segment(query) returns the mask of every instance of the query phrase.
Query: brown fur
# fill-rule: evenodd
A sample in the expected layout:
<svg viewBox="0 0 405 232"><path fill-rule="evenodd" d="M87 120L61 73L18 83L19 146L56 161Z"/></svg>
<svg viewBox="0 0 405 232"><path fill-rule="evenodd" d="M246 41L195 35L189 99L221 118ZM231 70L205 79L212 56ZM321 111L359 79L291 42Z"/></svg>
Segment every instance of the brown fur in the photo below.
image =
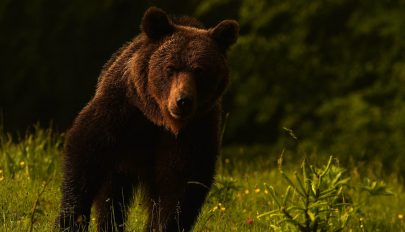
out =
<svg viewBox="0 0 405 232"><path fill-rule="evenodd" d="M100 75L95 96L79 114L68 132L65 144L64 173L62 192L61 212L56 223L58 228L70 231L87 230L91 207L94 203L96 207L98 231L120 231L124 230L127 208L131 201L134 189L139 186L143 186L147 196L145 203L149 213L146 231L190 231L209 190L203 186L211 186L213 179L215 163L219 147L220 99L228 83L228 70L225 59L225 53L228 47L237 40L238 26L235 21L225 20L212 29L204 29L198 21L188 17L175 19L168 17L161 9L151 8L146 12L142 22L142 33L120 49L107 63Z"/></svg>

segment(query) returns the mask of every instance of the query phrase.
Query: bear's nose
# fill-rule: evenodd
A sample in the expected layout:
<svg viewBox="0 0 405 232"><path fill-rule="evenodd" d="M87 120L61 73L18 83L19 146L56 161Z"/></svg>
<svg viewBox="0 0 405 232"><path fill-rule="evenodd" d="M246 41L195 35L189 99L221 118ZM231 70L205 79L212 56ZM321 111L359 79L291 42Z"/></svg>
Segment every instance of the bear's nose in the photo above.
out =
<svg viewBox="0 0 405 232"><path fill-rule="evenodd" d="M179 99L178 97L176 104L177 102L177 107L182 115L188 115L192 110L193 100L191 98L187 97L180 97Z"/></svg>

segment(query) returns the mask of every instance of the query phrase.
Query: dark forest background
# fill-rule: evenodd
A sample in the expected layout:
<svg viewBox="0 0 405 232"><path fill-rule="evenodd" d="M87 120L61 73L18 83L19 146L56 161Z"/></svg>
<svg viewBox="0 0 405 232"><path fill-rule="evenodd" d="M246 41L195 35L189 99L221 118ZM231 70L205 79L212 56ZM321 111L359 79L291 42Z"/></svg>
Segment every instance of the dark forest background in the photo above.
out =
<svg viewBox="0 0 405 232"><path fill-rule="evenodd" d="M104 63L121 45L139 33L139 24L144 11L150 6L157 6L174 15L193 15L209 27L228 17L240 21L241 34L237 43L229 52L229 62L232 72L232 82L224 100L225 113L229 113L224 140L224 144L260 144L272 147L290 146L297 150L309 152L313 150L340 155L343 159L368 160L383 156L384 166L403 171L405 162L405 0L364 1L358 0L317 0L305 1L283 0L226 0L188 1L72 0L0 0L0 109L5 130L13 132L22 131L37 121L46 126L52 121L54 126L62 131L68 127L77 113L93 95L98 75ZM291 137L295 137L297 142L291 143Z"/></svg>

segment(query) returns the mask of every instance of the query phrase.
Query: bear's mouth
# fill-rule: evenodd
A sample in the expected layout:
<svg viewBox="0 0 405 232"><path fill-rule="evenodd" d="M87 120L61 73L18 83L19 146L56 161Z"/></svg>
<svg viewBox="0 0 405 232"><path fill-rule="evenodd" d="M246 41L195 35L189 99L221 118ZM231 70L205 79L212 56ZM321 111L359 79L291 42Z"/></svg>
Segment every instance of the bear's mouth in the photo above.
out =
<svg viewBox="0 0 405 232"><path fill-rule="evenodd" d="M175 110L169 110L169 113L172 118L178 121L184 122L188 121L191 116L191 114L187 114L179 112Z"/></svg>

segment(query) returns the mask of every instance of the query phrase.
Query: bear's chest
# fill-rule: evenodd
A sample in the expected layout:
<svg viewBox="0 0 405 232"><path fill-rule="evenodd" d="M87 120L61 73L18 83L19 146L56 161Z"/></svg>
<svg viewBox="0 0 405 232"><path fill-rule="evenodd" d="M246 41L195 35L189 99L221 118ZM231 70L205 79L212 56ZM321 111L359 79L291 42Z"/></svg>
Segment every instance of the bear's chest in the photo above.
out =
<svg viewBox="0 0 405 232"><path fill-rule="evenodd" d="M144 134L131 142L127 141L123 147L126 147L122 151L117 153L116 164L116 171L138 177L146 175L149 173L158 173L163 176L168 175L177 175L182 174L186 175L190 170L188 170L193 159L192 146L188 138L177 138L170 134L164 131L160 133L149 134L145 132L141 133Z"/></svg>

